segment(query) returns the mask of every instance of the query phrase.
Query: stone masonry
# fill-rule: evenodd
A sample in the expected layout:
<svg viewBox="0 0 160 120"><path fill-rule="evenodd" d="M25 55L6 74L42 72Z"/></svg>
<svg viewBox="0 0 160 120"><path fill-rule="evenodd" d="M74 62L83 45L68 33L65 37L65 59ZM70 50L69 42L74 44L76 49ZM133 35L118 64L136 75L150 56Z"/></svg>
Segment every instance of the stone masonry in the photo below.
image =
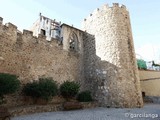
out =
<svg viewBox="0 0 160 120"><path fill-rule="evenodd" d="M37 80L41 77L51 77L59 83L59 84L67 80L78 81L81 85L81 90L91 90L93 97L98 101L101 106L116 107L142 107L143 105L138 72L136 64L135 54L132 35L131 27L129 18L129 14L125 6L118 7L120 6L114 2L113 7L105 6L97 9L87 18L83 22L83 31L68 25L64 24L60 25L60 34L61 41L57 38L52 38L48 41L45 35L39 34L38 37L32 35L36 33L27 30L23 30L23 33L17 30L16 26L10 23L3 25L3 18L0 18L0 73L9 73L18 75L21 82L23 84ZM16 104L11 105L17 105L18 96L15 100Z"/></svg>
<svg viewBox="0 0 160 120"><path fill-rule="evenodd" d="M83 30L89 34L84 43L87 44L84 53L86 54L85 59L85 80L89 83L93 83L90 87L92 92L94 90L95 99L96 97L102 106L121 107L142 107L142 97L141 99L139 76L137 72L136 60L135 55L132 35L129 14L124 5L120 6L116 3L114 3L112 8L105 4L103 7L97 9L88 17L83 21ZM96 38L89 37L91 34Z"/></svg>
<svg viewBox="0 0 160 120"><path fill-rule="evenodd" d="M0 27L0 54L1 58L0 63L0 72L6 72L18 75L22 83L32 82L34 80L38 80L39 77L53 77L53 79L58 81L58 83L61 83L66 80L77 80L81 81L83 77L82 68L83 64L81 63L82 59L81 54L82 53L77 54L73 52L68 52L67 49L63 50L64 46L58 44L58 41L55 39L51 41L46 41L44 36L39 35L39 37L37 38L33 36L31 31L23 30L23 33L19 32L17 32L17 27L10 23L8 24L3 26L2 24ZM72 28L67 26L67 25L63 25L62 28L65 29L67 27L67 31L64 34L64 36L69 37L70 33L74 31L75 33L80 34L78 30L72 30ZM65 41L69 38L67 38L63 40ZM81 53L83 50L80 50Z"/></svg>

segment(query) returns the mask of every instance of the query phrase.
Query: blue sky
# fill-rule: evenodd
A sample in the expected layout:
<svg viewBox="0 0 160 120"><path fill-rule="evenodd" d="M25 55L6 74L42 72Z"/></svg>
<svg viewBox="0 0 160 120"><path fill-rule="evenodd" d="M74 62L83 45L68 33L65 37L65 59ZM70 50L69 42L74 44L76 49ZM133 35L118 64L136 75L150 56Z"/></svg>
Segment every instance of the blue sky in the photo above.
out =
<svg viewBox="0 0 160 120"><path fill-rule="evenodd" d="M111 7L112 3L118 3L126 5L130 13L131 22L133 35L135 46L136 53L140 55L143 59L148 60L160 60L160 6L160 0L154 0L154 2L150 0L0 0L0 16L4 18L4 23L9 22L13 23L13 24L17 25L18 29L20 30L25 29L29 29L32 25L38 18L38 16L40 12L44 15L50 18L55 19L64 23L71 25L73 24L76 27L80 28L81 26L81 21L91 13L95 9L102 6L103 4L107 4L108 3Z"/></svg>

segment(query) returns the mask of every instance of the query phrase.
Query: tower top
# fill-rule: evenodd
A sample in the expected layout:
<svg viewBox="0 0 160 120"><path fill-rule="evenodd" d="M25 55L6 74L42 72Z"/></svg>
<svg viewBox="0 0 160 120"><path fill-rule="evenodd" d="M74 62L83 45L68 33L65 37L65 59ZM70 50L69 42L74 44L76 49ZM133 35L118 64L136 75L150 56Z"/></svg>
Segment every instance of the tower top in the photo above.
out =
<svg viewBox="0 0 160 120"><path fill-rule="evenodd" d="M105 4L99 8L95 9L87 18L84 18L84 22L85 21L91 17L95 17L93 16L99 13L97 12L108 11L116 9L120 9L120 10L128 12L128 11L125 5L121 4L123 5L119 5L119 3L112 3L112 6L110 6L107 4Z"/></svg>

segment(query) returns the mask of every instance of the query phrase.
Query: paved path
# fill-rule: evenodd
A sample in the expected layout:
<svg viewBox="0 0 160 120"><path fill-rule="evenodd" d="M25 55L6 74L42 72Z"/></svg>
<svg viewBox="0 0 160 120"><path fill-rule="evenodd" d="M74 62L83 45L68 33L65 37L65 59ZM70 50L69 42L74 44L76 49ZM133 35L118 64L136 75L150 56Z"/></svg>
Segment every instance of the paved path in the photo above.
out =
<svg viewBox="0 0 160 120"><path fill-rule="evenodd" d="M26 115L17 117L11 118L11 120L160 120L160 104L147 104L142 108L127 109L113 108L105 108L101 107L90 109L79 110L71 111L65 111L53 112L39 113L30 115Z"/></svg>

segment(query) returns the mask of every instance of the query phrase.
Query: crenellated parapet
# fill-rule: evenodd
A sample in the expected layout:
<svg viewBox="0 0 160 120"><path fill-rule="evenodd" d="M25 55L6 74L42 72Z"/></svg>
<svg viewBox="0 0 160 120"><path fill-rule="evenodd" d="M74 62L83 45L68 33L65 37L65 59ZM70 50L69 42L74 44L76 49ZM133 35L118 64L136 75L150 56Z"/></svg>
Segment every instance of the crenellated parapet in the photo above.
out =
<svg viewBox="0 0 160 120"><path fill-rule="evenodd" d="M13 32L17 31L17 26L9 22L10 23L7 23L4 25L8 27L8 30L13 30Z"/></svg>
<svg viewBox="0 0 160 120"><path fill-rule="evenodd" d="M0 17L0 29L1 29L0 33L10 33L11 35L11 32L15 34L17 31L17 26L11 23L10 22L5 24L4 26L3 23L3 19L4 18Z"/></svg>
<svg viewBox="0 0 160 120"><path fill-rule="evenodd" d="M0 35L4 34L5 36L5 34L9 36L7 37L13 37L13 39L15 39L17 32L17 26L11 23L10 22L5 24L4 26L3 23L3 19L4 18L0 17Z"/></svg>
<svg viewBox="0 0 160 120"><path fill-rule="evenodd" d="M23 32L19 31L17 28L17 26L11 23L9 23L3 24L3 19L4 18L0 17L0 35L3 35L1 36L9 39L5 40L5 42L12 44L10 45L19 44L33 44L37 43L45 45L46 44L56 44L53 46L57 46L58 44L57 40L58 42L58 40L53 38L52 41L48 41L46 40L46 36L41 34L38 34L38 36L34 36L32 31L28 30L23 30ZM3 40L2 38L1 41Z"/></svg>
<svg viewBox="0 0 160 120"><path fill-rule="evenodd" d="M23 35L27 36L31 36L32 37L33 36L33 32L28 30L23 30Z"/></svg>
<svg viewBox="0 0 160 120"><path fill-rule="evenodd" d="M116 11L120 12L125 15L128 15L128 11L125 5L119 5L119 3L113 3L111 7L107 4L104 5L99 8L96 9L91 13L90 14L86 19L85 17L84 21L86 21L91 19L95 19L94 18L98 16L96 15L100 15L98 14L104 12L104 14L106 14L110 11Z"/></svg>
<svg viewBox="0 0 160 120"><path fill-rule="evenodd" d="M3 25L3 18L1 18L1 22L2 24L0 26L0 36L1 34L3 38L4 37L8 39L7 40L1 39L2 42L4 40L6 43L11 45L11 46L18 46L18 50L23 49L24 46L34 46L38 47L39 46L43 48L48 47L47 50L50 46L54 47L53 46L57 48L62 49L65 51L71 52L70 47L71 42L70 39L76 38L77 43L78 44L73 47L76 48L72 51L76 51L76 52L81 54L83 53L82 44L82 40L81 40L83 35L83 31L82 31L78 29L68 25L64 25L64 23L61 27L61 36L57 38L51 38L50 41L47 39L47 35L42 34L44 33L39 33L39 34L35 36L33 33L33 31L27 30L24 29L22 32L17 29L17 28L18 27L11 23L6 23L8 24ZM13 48L17 49L15 47ZM73 34L74 32L74 36Z"/></svg>

